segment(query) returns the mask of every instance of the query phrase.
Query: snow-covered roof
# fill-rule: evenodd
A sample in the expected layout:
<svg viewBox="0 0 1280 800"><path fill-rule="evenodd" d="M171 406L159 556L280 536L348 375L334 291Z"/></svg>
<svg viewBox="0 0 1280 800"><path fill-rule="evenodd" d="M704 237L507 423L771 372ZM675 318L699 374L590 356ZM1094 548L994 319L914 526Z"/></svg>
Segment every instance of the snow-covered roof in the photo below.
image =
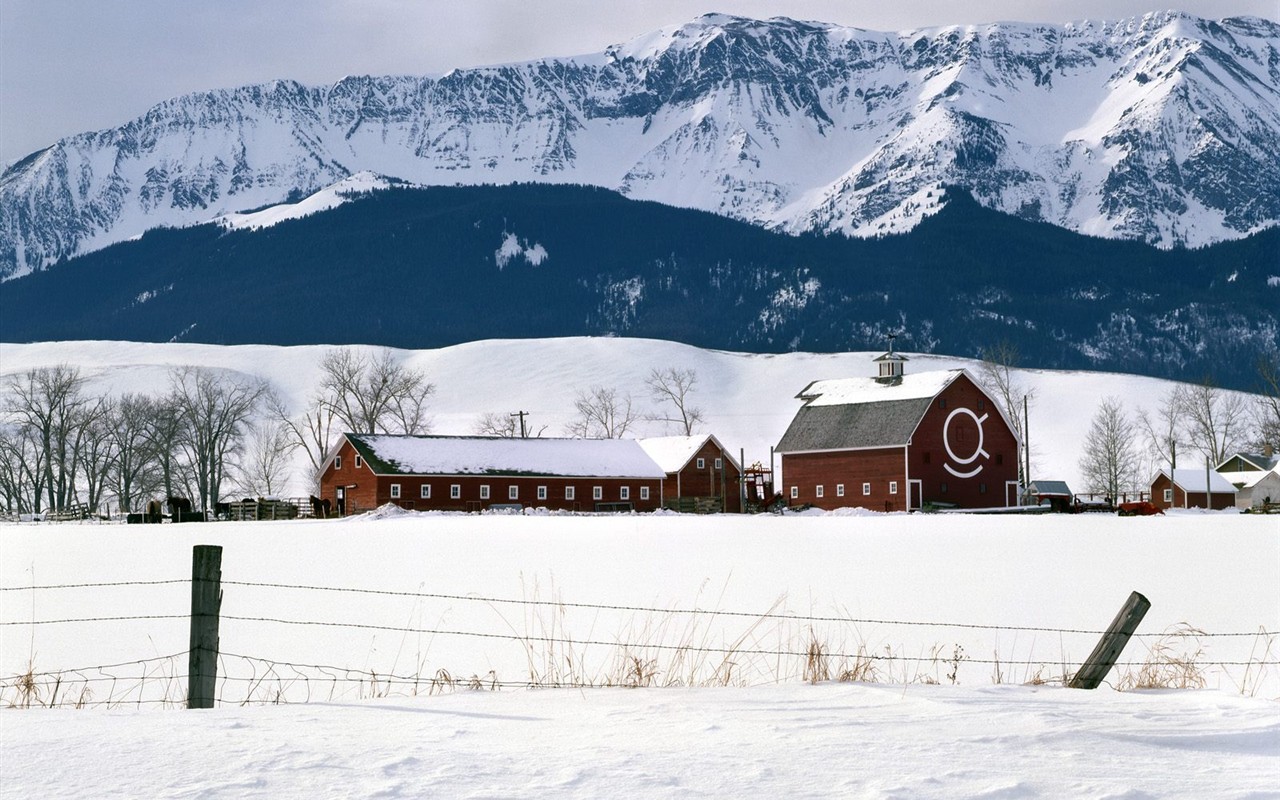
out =
<svg viewBox="0 0 1280 800"><path fill-rule="evenodd" d="M346 437L361 454L374 472L380 474L431 475L519 475L634 478L663 478L666 474L635 440L608 439L604 440L580 439L367 435L347 433Z"/></svg>
<svg viewBox="0 0 1280 800"><path fill-rule="evenodd" d="M1064 496L1071 497L1073 494L1068 485L1065 481L1055 480L1036 480L1031 482L1030 487L1032 494L1039 496Z"/></svg>
<svg viewBox="0 0 1280 800"><path fill-rule="evenodd" d="M1206 469L1200 468L1180 468L1172 470L1172 482L1187 492L1197 492L1202 493L1206 491L1206 474L1209 478L1209 490L1215 493L1232 493L1236 492L1236 487L1221 474L1210 470L1206 473ZM1168 470L1161 470L1161 474L1169 476Z"/></svg>
<svg viewBox="0 0 1280 800"><path fill-rule="evenodd" d="M684 468L709 439L713 441L735 467L741 467L737 463L714 436L707 434L702 435L655 437L637 440L648 455L667 473L677 472Z"/></svg>
<svg viewBox="0 0 1280 800"><path fill-rule="evenodd" d="M806 401L808 406L844 405L903 400L930 399L935 397L962 373L962 369L923 372L905 375L898 379L883 382L873 377L864 377L822 380L811 383L796 396Z"/></svg>
<svg viewBox="0 0 1280 800"><path fill-rule="evenodd" d="M1218 472L1223 478L1234 485L1244 488L1251 488L1261 482L1269 476L1280 476L1280 465L1267 470L1255 470L1231 472Z"/></svg>

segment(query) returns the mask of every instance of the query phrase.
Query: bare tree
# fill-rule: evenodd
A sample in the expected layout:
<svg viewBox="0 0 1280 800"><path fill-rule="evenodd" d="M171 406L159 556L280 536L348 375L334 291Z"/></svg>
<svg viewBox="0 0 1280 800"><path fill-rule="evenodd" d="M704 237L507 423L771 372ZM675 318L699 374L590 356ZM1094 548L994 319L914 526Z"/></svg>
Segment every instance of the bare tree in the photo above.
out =
<svg viewBox="0 0 1280 800"><path fill-rule="evenodd" d="M126 513L134 511L141 500L151 494L160 485L159 464L152 436L155 425L155 417L161 412L160 403L147 396L135 394L124 394L115 402L108 418L107 431L115 446L115 467L110 476L110 487L114 493L121 512Z"/></svg>
<svg viewBox="0 0 1280 800"><path fill-rule="evenodd" d="M408 368L394 360L390 350L383 349L378 355L365 356L352 349L336 349L328 352L321 361L322 379L316 401L319 406L330 411L344 431L365 434L388 433L417 434L429 432L430 421L426 414L426 402L435 390L423 371Z"/></svg>
<svg viewBox="0 0 1280 800"><path fill-rule="evenodd" d="M1021 385L1014 372L1021 358L1017 346L1006 340L986 348L982 352L978 378L984 389L992 395L1024 448L1029 448L1024 422L1023 408L1032 398L1032 393ZM1026 457L1018 459L1018 480L1021 485L1026 486L1028 479L1026 472Z"/></svg>
<svg viewBox="0 0 1280 800"><path fill-rule="evenodd" d="M702 410L691 405L690 396L697 384L697 373L692 369L682 369L674 367L670 367L660 370L655 368L651 370L645 382L653 400L668 411L650 416L650 420L663 423L677 429L687 436L694 433L694 429L704 421Z"/></svg>
<svg viewBox="0 0 1280 800"><path fill-rule="evenodd" d="M102 398L97 411L86 424L80 454L85 492L85 505L93 513L99 512L118 458L118 449L110 427L111 418L115 403L108 398Z"/></svg>
<svg viewBox="0 0 1280 800"><path fill-rule="evenodd" d="M276 393L272 392L265 398L269 415L282 427L292 444L303 451L309 459L308 481L311 491L318 494L323 464L334 444L334 426L336 419L332 405L324 401L319 392L313 396L307 409L299 416L292 415Z"/></svg>
<svg viewBox="0 0 1280 800"><path fill-rule="evenodd" d="M1221 463L1239 446L1247 420L1248 405L1242 394L1220 390L1207 380L1199 385L1180 385L1177 390L1177 401L1184 420L1184 435L1203 452L1213 465Z"/></svg>
<svg viewBox="0 0 1280 800"><path fill-rule="evenodd" d="M150 412L144 419L146 441L151 456L158 471L159 486L165 497L175 496L177 485L184 482L185 465L182 459L181 441L184 433L184 422L178 405L172 393L152 401Z"/></svg>
<svg viewBox="0 0 1280 800"><path fill-rule="evenodd" d="M85 391L85 381L76 368L66 365L36 369L9 378L5 410L16 425L27 430L40 452L40 461L43 468L41 482L49 509L63 509L75 500L77 488L76 484L89 429L106 410L101 398L92 398ZM39 511L39 502L33 511Z"/></svg>
<svg viewBox="0 0 1280 800"><path fill-rule="evenodd" d="M231 460L242 448L248 425L268 387L260 382L234 380L228 376L205 368L183 367L175 370L171 376L171 400L181 424L179 443L191 468L200 508L208 509L219 500L222 483Z"/></svg>
<svg viewBox="0 0 1280 800"><path fill-rule="evenodd" d="M252 426L237 472L237 488L247 494L262 497L276 496L287 484L289 477L289 456L297 445L286 426L276 419L270 418Z"/></svg>
<svg viewBox="0 0 1280 800"><path fill-rule="evenodd" d="M1273 453L1280 453L1280 365L1274 356L1261 358L1258 363L1260 393L1254 403L1253 413L1254 419L1254 437L1249 446L1262 450L1269 445Z"/></svg>
<svg viewBox="0 0 1280 800"><path fill-rule="evenodd" d="M1138 444L1139 428L1126 414L1121 401L1114 397L1106 397L1094 415L1084 442L1084 454L1080 462L1080 469L1090 492L1103 493L1114 500L1122 493L1136 489L1141 477L1141 462Z"/></svg>
<svg viewBox="0 0 1280 800"><path fill-rule="evenodd" d="M575 437L600 439L623 438L630 428L639 418L629 395L619 395L617 389L597 386L587 390L580 390L577 394L574 404L578 416L566 426L566 432Z"/></svg>
<svg viewBox="0 0 1280 800"><path fill-rule="evenodd" d="M485 412L475 422L472 429L476 435L509 438L541 438L547 426L541 426L535 430L521 419L521 414L528 415L524 412L511 413Z"/></svg>
<svg viewBox="0 0 1280 800"><path fill-rule="evenodd" d="M43 486L43 452L29 429L13 424L0 427L0 492L3 496L5 510L11 513L30 513L39 510Z"/></svg>

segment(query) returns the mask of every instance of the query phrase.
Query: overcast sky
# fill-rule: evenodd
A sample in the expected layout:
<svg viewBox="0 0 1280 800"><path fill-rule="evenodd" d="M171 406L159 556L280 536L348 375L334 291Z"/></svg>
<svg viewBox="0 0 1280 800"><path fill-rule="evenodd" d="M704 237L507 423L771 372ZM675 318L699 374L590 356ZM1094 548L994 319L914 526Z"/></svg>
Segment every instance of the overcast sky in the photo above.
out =
<svg viewBox="0 0 1280 800"><path fill-rule="evenodd" d="M8 163L70 134L120 125L164 99L194 91L290 78L306 83L330 83L348 74L432 74L453 68L593 52L665 25L679 24L711 10L765 18L780 15L888 31L951 24L1013 20L1053 22L1129 17L1162 7L1135 0L973 0L963 3L935 0L460 0L114 0L0 0L0 163ZM1247 14L1280 19L1280 0L1183 0L1178 9L1212 18Z"/></svg>

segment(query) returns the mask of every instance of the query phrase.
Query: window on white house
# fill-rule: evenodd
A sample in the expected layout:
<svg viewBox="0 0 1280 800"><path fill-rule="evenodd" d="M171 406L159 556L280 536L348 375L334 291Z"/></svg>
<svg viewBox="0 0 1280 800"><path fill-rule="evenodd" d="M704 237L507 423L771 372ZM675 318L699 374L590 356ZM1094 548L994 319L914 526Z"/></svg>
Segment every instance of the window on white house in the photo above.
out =
<svg viewBox="0 0 1280 800"><path fill-rule="evenodd" d="M361 455L355 455L354 460L354 468L357 469L361 468L363 462Z"/></svg>
<svg viewBox="0 0 1280 800"><path fill-rule="evenodd" d="M871 483L865 481L862 486L862 494L865 496L869 496L871 493Z"/></svg>
<svg viewBox="0 0 1280 800"><path fill-rule="evenodd" d="M699 457L696 461L696 468L700 470L705 469L705 458Z"/></svg>
<svg viewBox="0 0 1280 800"><path fill-rule="evenodd" d="M342 460L340 455L334 457L334 469L339 471L342 467Z"/></svg>
<svg viewBox="0 0 1280 800"><path fill-rule="evenodd" d="M601 500L603 497L603 490L601 486L593 486L593 500Z"/></svg>
<svg viewBox="0 0 1280 800"><path fill-rule="evenodd" d="M450 499L459 499L461 495L461 486L458 484L452 484L450 487Z"/></svg>
<svg viewBox="0 0 1280 800"><path fill-rule="evenodd" d="M537 500L546 500L548 496L548 491L546 486L537 486Z"/></svg>
<svg viewBox="0 0 1280 800"><path fill-rule="evenodd" d="M431 485L425 483L420 485L420 499L431 499Z"/></svg>
<svg viewBox="0 0 1280 800"><path fill-rule="evenodd" d="M565 486L565 499L571 501L576 499L576 491L574 486Z"/></svg>
<svg viewBox="0 0 1280 800"><path fill-rule="evenodd" d="M898 481L889 481L889 495L898 495Z"/></svg>
<svg viewBox="0 0 1280 800"><path fill-rule="evenodd" d="M816 485L816 497L820 498L824 497L824 485Z"/></svg>
<svg viewBox="0 0 1280 800"><path fill-rule="evenodd" d="M390 497L394 499L395 498L401 498L401 484L395 483L390 484Z"/></svg>
<svg viewBox="0 0 1280 800"><path fill-rule="evenodd" d="M790 499L798 499L798 487L793 485L790 489Z"/></svg>
<svg viewBox="0 0 1280 800"><path fill-rule="evenodd" d="M620 487L620 500L630 500L630 488L626 486Z"/></svg>
<svg viewBox="0 0 1280 800"><path fill-rule="evenodd" d="M490 498L490 485L480 485L480 499L485 500Z"/></svg>
<svg viewBox="0 0 1280 800"><path fill-rule="evenodd" d="M836 485L836 493L837 497L845 497L845 485L841 483Z"/></svg>
<svg viewBox="0 0 1280 800"><path fill-rule="evenodd" d="M509 485L508 498L510 500L517 500L519 496L519 491L517 485Z"/></svg>
<svg viewBox="0 0 1280 800"><path fill-rule="evenodd" d="M642 501L646 501L650 499L650 488L647 486L641 486L640 489L640 498Z"/></svg>

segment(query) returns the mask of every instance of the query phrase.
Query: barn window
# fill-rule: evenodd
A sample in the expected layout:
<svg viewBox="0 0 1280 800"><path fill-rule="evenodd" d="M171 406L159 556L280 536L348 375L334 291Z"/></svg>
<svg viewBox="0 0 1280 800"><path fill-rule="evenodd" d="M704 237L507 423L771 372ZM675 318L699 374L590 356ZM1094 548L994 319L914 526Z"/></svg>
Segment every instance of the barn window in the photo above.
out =
<svg viewBox="0 0 1280 800"><path fill-rule="evenodd" d="M336 455L334 459L334 469L339 471L342 467L342 460L340 455Z"/></svg>
<svg viewBox="0 0 1280 800"><path fill-rule="evenodd" d="M842 483L836 485L836 493L837 497L845 497L845 485Z"/></svg>
<svg viewBox="0 0 1280 800"><path fill-rule="evenodd" d="M947 485L944 481L940 486L941 493L946 493L947 491Z"/></svg>
<svg viewBox="0 0 1280 800"><path fill-rule="evenodd" d="M1169 503L1173 502L1173 488L1165 488L1163 494L1164 502Z"/></svg>
<svg viewBox="0 0 1280 800"><path fill-rule="evenodd" d="M865 481L862 486L862 494L865 496L869 496L871 493L871 483Z"/></svg>
<svg viewBox="0 0 1280 800"><path fill-rule="evenodd" d="M980 494L985 494L987 491L987 485L984 483L980 483L979 490Z"/></svg>
<svg viewBox="0 0 1280 800"><path fill-rule="evenodd" d="M620 500L630 500L630 490L628 486L624 486L620 488Z"/></svg>
<svg viewBox="0 0 1280 800"><path fill-rule="evenodd" d="M640 486L640 499L643 501L648 501L650 498L650 488L647 486Z"/></svg>
<svg viewBox="0 0 1280 800"><path fill-rule="evenodd" d="M480 499L485 500L490 499L490 485L480 485Z"/></svg>
<svg viewBox="0 0 1280 800"><path fill-rule="evenodd" d="M985 409L985 404L983 399L979 399L977 402L977 410L981 411Z"/></svg>
<svg viewBox="0 0 1280 800"><path fill-rule="evenodd" d="M593 486L593 500L601 500L603 497L603 490L602 486Z"/></svg>
<svg viewBox="0 0 1280 800"><path fill-rule="evenodd" d="M537 499L545 501L548 497L548 490L546 486L537 486Z"/></svg>
<svg viewBox="0 0 1280 800"><path fill-rule="evenodd" d="M401 497L401 484L397 483L392 483L394 484L390 484L390 497L394 499Z"/></svg>
<svg viewBox="0 0 1280 800"><path fill-rule="evenodd" d="M361 468L362 464L362 459L360 455L354 455L354 468L357 469Z"/></svg>
<svg viewBox="0 0 1280 800"><path fill-rule="evenodd" d="M431 499L431 485L426 483L420 485L420 499Z"/></svg>
<svg viewBox="0 0 1280 800"><path fill-rule="evenodd" d="M714 470L723 470L723 458L716 458L714 461Z"/></svg>
<svg viewBox="0 0 1280 800"><path fill-rule="evenodd" d="M450 487L450 495L451 499L459 499L461 495L461 486L458 484L452 484Z"/></svg>
<svg viewBox="0 0 1280 800"><path fill-rule="evenodd" d="M889 481L889 495L898 495L898 481Z"/></svg>
<svg viewBox="0 0 1280 800"><path fill-rule="evenodd" d="M816 485L816 497L820 498L824 497L824 485Z"/></svg>
<svg viewBox="0 0 1280 800"><path fill-rule="evenodd" d="M576 499L576 492L574 486L565 486L565 500L572 501Z"/></svg>
<svg viewBox="0 0 1280 800"><path fill-rule="evenodd" d="M798 499L798 487L793 485L790 489L790 499Z"/></svg>
<svg viewBox="0 0 1280 800"><path fill-rule="evenodd" d="M700 470L705 469L705 458L699 457L696 461L696 468Z"/></svg>
<svg viewBox="0 0 1280 800"><path fill-rule="evenodd" d="M519 496L519 490L517 485L510 485L508 492L508 500L517 500Z"/></svg>
<svg viewBox="0 0 1280 800"><path fill-rule="evenodd" d="M947 407L947 403L946 398L939 398L939 407L945 410Z"/></svg>

